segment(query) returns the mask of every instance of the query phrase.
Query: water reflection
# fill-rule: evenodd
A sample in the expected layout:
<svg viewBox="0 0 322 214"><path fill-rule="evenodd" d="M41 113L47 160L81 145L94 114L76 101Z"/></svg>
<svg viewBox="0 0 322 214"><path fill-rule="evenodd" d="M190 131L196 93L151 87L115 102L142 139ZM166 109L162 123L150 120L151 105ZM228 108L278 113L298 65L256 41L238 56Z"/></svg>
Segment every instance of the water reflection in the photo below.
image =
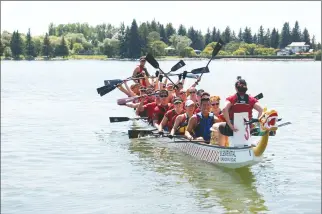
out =
<svg viewBox="0 0 322 214"><path fill-rule="evenodd" d="M200 161L175 149L173 145L165 144L160 140L156 141L156 139L136 139L130 141L129 150L131 154L136 154L140 159L140 164L142 164L146 167L164 175L175 175L180 178L180 182L187 182L196 187L197 194L195 195L201 208L208 209L215 206L221 205L227 212L250 213L256 213L266 211L268 210L262 195L259 194L254 184L255 178L250 168L245 168L234 170L220 168L211 164Z"/></svg>

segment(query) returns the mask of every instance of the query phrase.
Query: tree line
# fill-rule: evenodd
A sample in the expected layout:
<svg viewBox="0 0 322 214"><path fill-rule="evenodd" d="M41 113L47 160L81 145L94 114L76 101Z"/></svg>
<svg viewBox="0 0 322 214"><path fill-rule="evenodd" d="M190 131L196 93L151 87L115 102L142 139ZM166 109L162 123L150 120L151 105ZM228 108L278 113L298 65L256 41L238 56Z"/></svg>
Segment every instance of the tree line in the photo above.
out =
<svg viewBox="0 0 322 214"><path fill-rule="evenodd" d="M134 18L130 26L125 26L122 22L119 28L105 23L94 26L90 26L86 23L59 24L57 26L52 23L49 24L48 31L45 35L32 37L29 29L26 35L16 31L10 33L4 30L1 34L0 52L1 56L10 57L17 59L23 57L27 59L33 59L38 56L42 56L48 58L60 56L65 57L71 55L105 55L109 57L129 58L136 59L149 52L156 56L160 56L173 55L185 57L192 57L196 56L195 50L200 50L202 56L209 56L213 47L220 38L226 43L225 47L220 51L219 55L274 55L278 49L284 48L292 42L304 42L309 45L313 50L321 50L321 43L316 44L315 35L311 36L305 27L302 32L297 20L292 29L288 21L284 23L280 32L277 28L270 29L260 26L257 32L252 32L251 28L247 27L239 29L238 34L228 26L222 31L214 26L211 30L208 28L205 34L193 27L187 28L181 24L176 30L170 22L164 25L154 20L150 22L143 22L139 26Z"/></svg>

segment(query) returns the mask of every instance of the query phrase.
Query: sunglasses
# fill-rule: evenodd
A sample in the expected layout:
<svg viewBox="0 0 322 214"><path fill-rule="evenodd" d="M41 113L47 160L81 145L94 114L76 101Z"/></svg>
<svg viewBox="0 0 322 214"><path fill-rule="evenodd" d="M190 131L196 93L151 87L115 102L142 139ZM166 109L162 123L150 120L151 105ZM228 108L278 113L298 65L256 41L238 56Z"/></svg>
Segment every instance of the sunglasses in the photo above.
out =
<svg viewBox="0 0 322 214"><path fill-rule="evenodd" d="M161 98L167 98L169 96L163 95L158 96Z"/></svg>
<svg viewBox="0 0 322 214"><path fill-rule="evenodd" d="M196 91L190 91L191 95L192 94L196 93Z"/></svg>
<svg viewBox="0 0 322 214"><path fill-rule="evenodd" d="M218 103L211 103L212 106L218 106L220 104Z"/></svg>
<svg viewBox="0 0 322 214"><path fill-rule="evenodd" d="M187 93L185 92L180 92L180 95L185 94Z"/></svg>

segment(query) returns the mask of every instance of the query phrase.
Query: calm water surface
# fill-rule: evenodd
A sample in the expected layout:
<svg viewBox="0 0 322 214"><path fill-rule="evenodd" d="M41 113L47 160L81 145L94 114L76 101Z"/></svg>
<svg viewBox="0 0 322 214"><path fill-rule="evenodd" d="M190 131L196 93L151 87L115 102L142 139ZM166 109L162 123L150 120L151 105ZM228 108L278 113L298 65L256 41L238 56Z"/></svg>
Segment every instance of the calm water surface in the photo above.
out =
<svg viewBox="0 0 322 214"><path fill-rule="evenodd" d="M250 94L255 95L262 92L265 97L259 102L278 111L284 122L290 121L294 124L280 128L277 135L271 138L262 163L251 167L239 170L226 170L197 160L178 151L171 145L153 140L129 140L126 133L133 123L109 123L109 116L134 116L133 111L129 108L117 106L116 99L125 95L116 90L102 97L97 94L96 88L102 86L105 79L125 78L131 75L136 62L79 61L33 62L1 62L1 212L21 214L68 213L74 214L89 213L243 213L321 213L321 62L224 61L215 60L210 64L210 74L205 74L199 87L224 98L233 93L236 76L240 75L247 80ZM186 61L186 70L204 66L206 61ZM163 70L169 70L176 61L163 61L159 63ZM187 85L194 83L190 79ZM152 66L147 67L152 73Z"/></svg>

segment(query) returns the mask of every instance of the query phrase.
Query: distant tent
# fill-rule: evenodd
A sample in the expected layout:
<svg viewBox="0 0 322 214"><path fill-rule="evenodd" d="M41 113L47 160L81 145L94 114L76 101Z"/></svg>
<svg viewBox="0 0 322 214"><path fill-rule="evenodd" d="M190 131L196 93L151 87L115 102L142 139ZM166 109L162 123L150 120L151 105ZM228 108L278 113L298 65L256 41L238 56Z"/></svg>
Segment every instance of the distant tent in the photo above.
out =
<svg viewBox="0 0 322 214"><path fill-rule="evenodd" d="M199 55L202 51L198 50L194 50L195 53Z"/></svg>
<svg viewBox="0 0 322 214"><path fill-rule="evenodd" d="M170 46L164 49L167 50L174 50L176 49Z"/></svg>

